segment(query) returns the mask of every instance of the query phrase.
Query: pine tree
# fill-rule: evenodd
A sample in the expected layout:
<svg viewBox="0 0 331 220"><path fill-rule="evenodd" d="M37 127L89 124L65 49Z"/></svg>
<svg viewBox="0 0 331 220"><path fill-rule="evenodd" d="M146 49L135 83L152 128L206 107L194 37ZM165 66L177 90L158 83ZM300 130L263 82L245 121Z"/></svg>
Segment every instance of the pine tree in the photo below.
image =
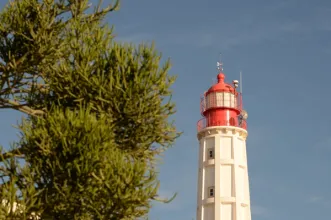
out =
<svg viewBox="0 0 331 220"><path fill-rule="evenodd" d="M0 108L7 108L23 112L25 116L19 125L20 137L10 148L1 148L0 162L0 201L0 219L77 219L81 220L104 219L135 219L146 217L153 201L158 200L158 189L157 168L158 160L164 151L171 146L180 134L168 118L175 113L175 106L171 99L171 86L176 78L167 74L170 67L169 61L161 65L161 57L153 45L143 44L137 46L115 42L113 29L103 23L105 16L119 8L119 2L103 7L101 1L97 7L92 8L88 0L12 0L0 15ZM170 200L160 200L166 203Z"/></svg>

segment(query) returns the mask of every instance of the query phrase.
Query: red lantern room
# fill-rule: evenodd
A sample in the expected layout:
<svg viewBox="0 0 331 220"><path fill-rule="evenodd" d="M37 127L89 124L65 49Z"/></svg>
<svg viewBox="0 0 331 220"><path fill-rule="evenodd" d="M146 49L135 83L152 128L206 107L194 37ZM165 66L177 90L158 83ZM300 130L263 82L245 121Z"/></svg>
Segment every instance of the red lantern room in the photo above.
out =
<svg viewBox="0 0 331 220"><path fill-rule="evenodd" d="M238 87L238 81L236 80L233 81L232 85L225 82L225 76L223 72L222 64L218 62L219 69L219 73L217 76L218 82L211 87L201 98L200 106L201 114L205 117L198 121L198 131L199 131L207 127L218 126L234 126L242 128L247 129L246 119L248 114L242 109L242 94L235 89Z"/></svg>

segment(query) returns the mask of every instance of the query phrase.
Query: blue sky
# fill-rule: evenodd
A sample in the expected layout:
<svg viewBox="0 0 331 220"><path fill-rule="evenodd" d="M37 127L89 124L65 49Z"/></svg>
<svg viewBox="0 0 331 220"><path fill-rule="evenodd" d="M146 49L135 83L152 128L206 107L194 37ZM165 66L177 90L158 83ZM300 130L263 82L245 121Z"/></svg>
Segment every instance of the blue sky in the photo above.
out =
<svg viewBox="0 0 331 220"><path fill-rule="evenodd" d="M171 58L173 66L170 73L178 75L178 79L173 87L173 99L177 103L176 126L185 133L178 139L175 146L166 153L160 169L161 196L168 196L177 191L178 197L170 204L156 204L150 214L150 220L195 220L197 181L198 143L196 137L196 122L200 119L199 106L199 96L211 86L217 75L216 64L220 51L223 55L224 69L228 81L239 78L239 70L243 71L243 93L244 104L249 114L247 147L251 194L252 214L253 220L272 220L287 219L296 220L329 219L331 204L331 159L331 117L329 112L331 108L330 96L331 68L331 1L325 0L310 1L306 0L253 0L249 1L239 0L226 1L222 0L209 0L201 1L193 0L169 1L153 0L123 1L121 10L107 17L107 22L114 25L118 40L138 43L154 40L158 49L165 58ZM15 129L11 127L21 116L16 112L0 110L0 144L6 145L16 138Z"/></svg>

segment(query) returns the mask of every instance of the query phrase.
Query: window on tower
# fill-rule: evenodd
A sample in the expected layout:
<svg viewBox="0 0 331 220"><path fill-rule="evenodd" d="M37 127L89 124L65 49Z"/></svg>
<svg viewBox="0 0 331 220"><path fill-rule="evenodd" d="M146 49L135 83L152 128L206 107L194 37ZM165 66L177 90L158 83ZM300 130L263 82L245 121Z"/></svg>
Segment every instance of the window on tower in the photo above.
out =
<svg viewBox="0 0 331 220"><path fill-rule="evenodd" d="M209 187L208 190L208 197L214 197L215 192L214 191L214 187Z"/></svg>
<svg viewBox="0 0 331 220"><path fill-rule="evenodd" d="M210 159L214 159L214 148L209 148L207 154L207 158Z"/></svg>

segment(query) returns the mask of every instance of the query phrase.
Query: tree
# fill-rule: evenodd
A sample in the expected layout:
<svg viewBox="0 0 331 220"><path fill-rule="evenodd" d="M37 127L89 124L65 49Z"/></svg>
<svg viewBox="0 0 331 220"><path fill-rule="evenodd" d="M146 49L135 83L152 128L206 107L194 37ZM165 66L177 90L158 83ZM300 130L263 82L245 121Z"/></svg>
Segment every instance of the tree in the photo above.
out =
<svg viewBox="0 0 331 220"><path fill-rule="evenodd" d="M0 108L7 108L23 112L26 116L18 126L22 137L11 146L10 150L1 149L0 161L1 193L0 219L33 219L36 215L43 219L78 219L82 220L99 219L135 219L147 216L152 201L159 200L158 195L157 163L162 153L171 146L179 135L169 117L175 113L175 106L171 99L171 86L176 78L167 74L170 67L169 61L160 67L161 57L152 45L142 44L137 47L131 44L118 43L114 40L113 29L103 24L104 16L120 7L118 1L107 7L101 7L102 2L92 10L88 0L12 0L0 15Z"/></svg>

